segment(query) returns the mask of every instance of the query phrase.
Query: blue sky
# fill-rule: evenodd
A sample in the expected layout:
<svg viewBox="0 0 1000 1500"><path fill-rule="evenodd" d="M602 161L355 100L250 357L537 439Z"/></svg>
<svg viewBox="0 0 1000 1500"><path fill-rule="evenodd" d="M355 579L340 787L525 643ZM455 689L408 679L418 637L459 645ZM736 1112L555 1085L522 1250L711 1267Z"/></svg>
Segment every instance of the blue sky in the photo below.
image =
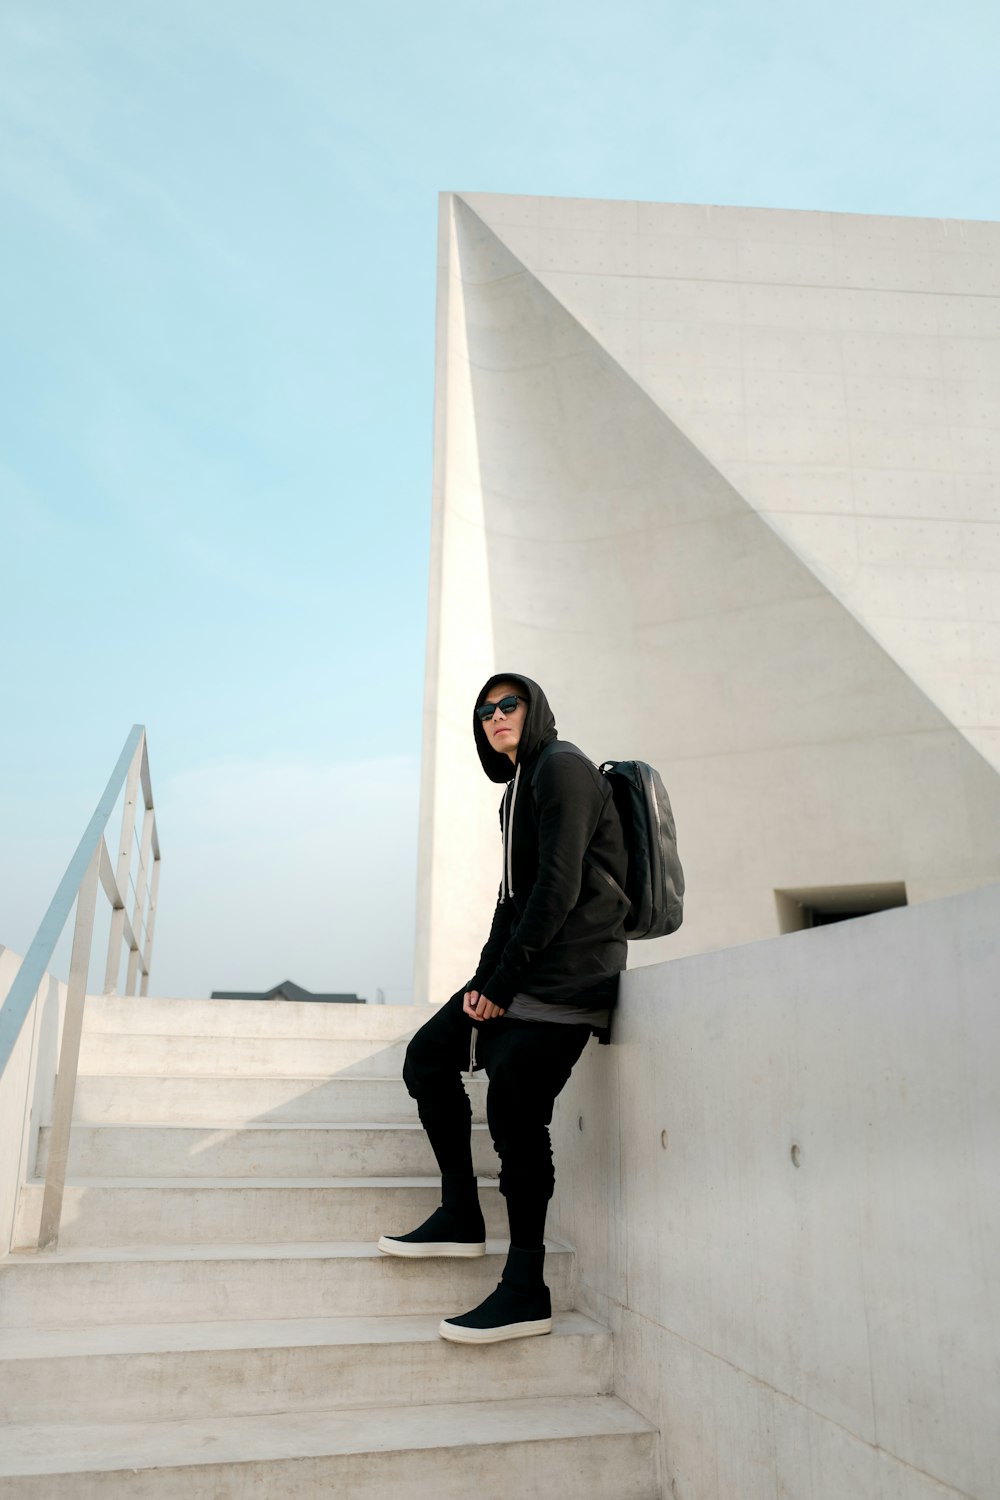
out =
<svg viewBox="0 0 1000 1500"><path fill-rule="evenodd" d="M0 941L23 953L132 722L147 723L165 856L154 989L189 994L280 979L405 999L410 978L429 524L437 194L442 188L996 219L1000 11L985 0L930 7L909 3L595 3L272 3L7 0L0 14L0 720Z"/></svg>

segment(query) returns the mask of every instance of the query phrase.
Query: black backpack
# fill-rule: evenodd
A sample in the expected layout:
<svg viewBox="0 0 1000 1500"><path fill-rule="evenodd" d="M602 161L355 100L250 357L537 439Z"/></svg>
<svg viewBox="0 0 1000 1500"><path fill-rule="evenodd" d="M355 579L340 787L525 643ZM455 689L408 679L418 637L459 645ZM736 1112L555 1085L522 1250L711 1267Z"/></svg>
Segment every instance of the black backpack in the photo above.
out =
<svg viewBox="0 0 1000 1500"><path fill-rule="evenodd" d="M682 924L685 883L677 848L676 829L668 793L657 770L643 761L606 761L598 767L610 784L621 823L628 861L624 892L631 908L625 920L625 933L629 940L653 939L674 933ZM563 745L556 740L542 750L532 776L532 782L542 759ZM600 868L606 879L618 887L609 872L588 854L587 861Z"/></svg>
<svg viewBox="0 0 1000 1500"><path fill-rule="evenodd" d="M646 762L632 761L605 761L599 768L609 781L621 822L628 859L625 892L631 907L625 923L626 936L631 940L652 939L674 933L682 925L685 882L677 848L676 829L669 797L659 773Z"/></svg>

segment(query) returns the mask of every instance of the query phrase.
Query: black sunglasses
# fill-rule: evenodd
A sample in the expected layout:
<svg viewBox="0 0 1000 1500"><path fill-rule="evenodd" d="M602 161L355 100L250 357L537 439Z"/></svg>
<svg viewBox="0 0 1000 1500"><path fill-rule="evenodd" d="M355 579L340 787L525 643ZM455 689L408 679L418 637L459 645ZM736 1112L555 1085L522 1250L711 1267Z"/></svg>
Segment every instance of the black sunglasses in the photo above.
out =
<svg viewBox="0 0 1000 1500"><path fill-rule="evenodd" d="M506 715L512 714L515 710L518 702L528 702L525 698L515 695L507 695L495 703L487 701L476 707L476 712L480 720L485 722L493 718L497 707Z"/></svg>

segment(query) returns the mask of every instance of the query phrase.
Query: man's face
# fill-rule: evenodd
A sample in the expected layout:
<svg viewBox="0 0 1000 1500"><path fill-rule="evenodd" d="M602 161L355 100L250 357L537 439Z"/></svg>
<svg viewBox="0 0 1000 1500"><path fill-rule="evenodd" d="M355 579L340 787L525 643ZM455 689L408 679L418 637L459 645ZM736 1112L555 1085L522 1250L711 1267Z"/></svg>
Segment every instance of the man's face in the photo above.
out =
<svg viewBox="0 0 1000 1500"><path fill-rule="evenodd" d="M524 698L524 689L516 684L504 681L491 688L485 700L496 705L503 699L514 696L519 700L509 714L497 707L490 719L485 720L483 726L489 742L494 749L509 756L512 761L516 761L516 752L521 736L527 712L527 704Z"/></svg>

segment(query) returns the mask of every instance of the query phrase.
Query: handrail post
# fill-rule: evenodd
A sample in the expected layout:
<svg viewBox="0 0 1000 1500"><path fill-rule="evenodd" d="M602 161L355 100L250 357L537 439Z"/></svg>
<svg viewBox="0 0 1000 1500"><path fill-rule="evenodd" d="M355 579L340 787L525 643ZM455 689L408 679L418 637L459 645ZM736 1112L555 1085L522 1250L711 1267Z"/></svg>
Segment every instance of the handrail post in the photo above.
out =
<svg viewBox="0 0 1000 1500"><path fill-rule="evenodd" d="M137 875L134 911L132 922L133 938L136 945L129 953L125 994L130 997L135 994L141 951L139 945L151 856L155 815L153 807L147 807L144 814L139 867Z"/></svg>
<svg viewBox="0 0 1000 1500"><path fill-rule="evenodd" d="M157 853L154 859L146 928L146 938L142 969L142 979L139 994L143 997L148 996L149 980L156 914L161 864L161 857Z"/></svg>
<svg viewBox="0 0 1000 1500"><path fill-rule="evenodd" d="M79 888L65 1013L55 1093L38 1242L39 1250L54 1249L58 1241L69 1149L70 1132L73 1114L88 973L93 935L101 850L104 836L98 842Z"/></svg>
<svg viewBox="0 0 1000 1500"><path fill-rule="evenodd" d="M112 909L104 988L105 995L117 991L121 962L121 947L124 933L125 903L127 896L141 764L145 739L144 734L137 747L128 772L117 861L115 871L116 883L123 905Z"/></svg>

